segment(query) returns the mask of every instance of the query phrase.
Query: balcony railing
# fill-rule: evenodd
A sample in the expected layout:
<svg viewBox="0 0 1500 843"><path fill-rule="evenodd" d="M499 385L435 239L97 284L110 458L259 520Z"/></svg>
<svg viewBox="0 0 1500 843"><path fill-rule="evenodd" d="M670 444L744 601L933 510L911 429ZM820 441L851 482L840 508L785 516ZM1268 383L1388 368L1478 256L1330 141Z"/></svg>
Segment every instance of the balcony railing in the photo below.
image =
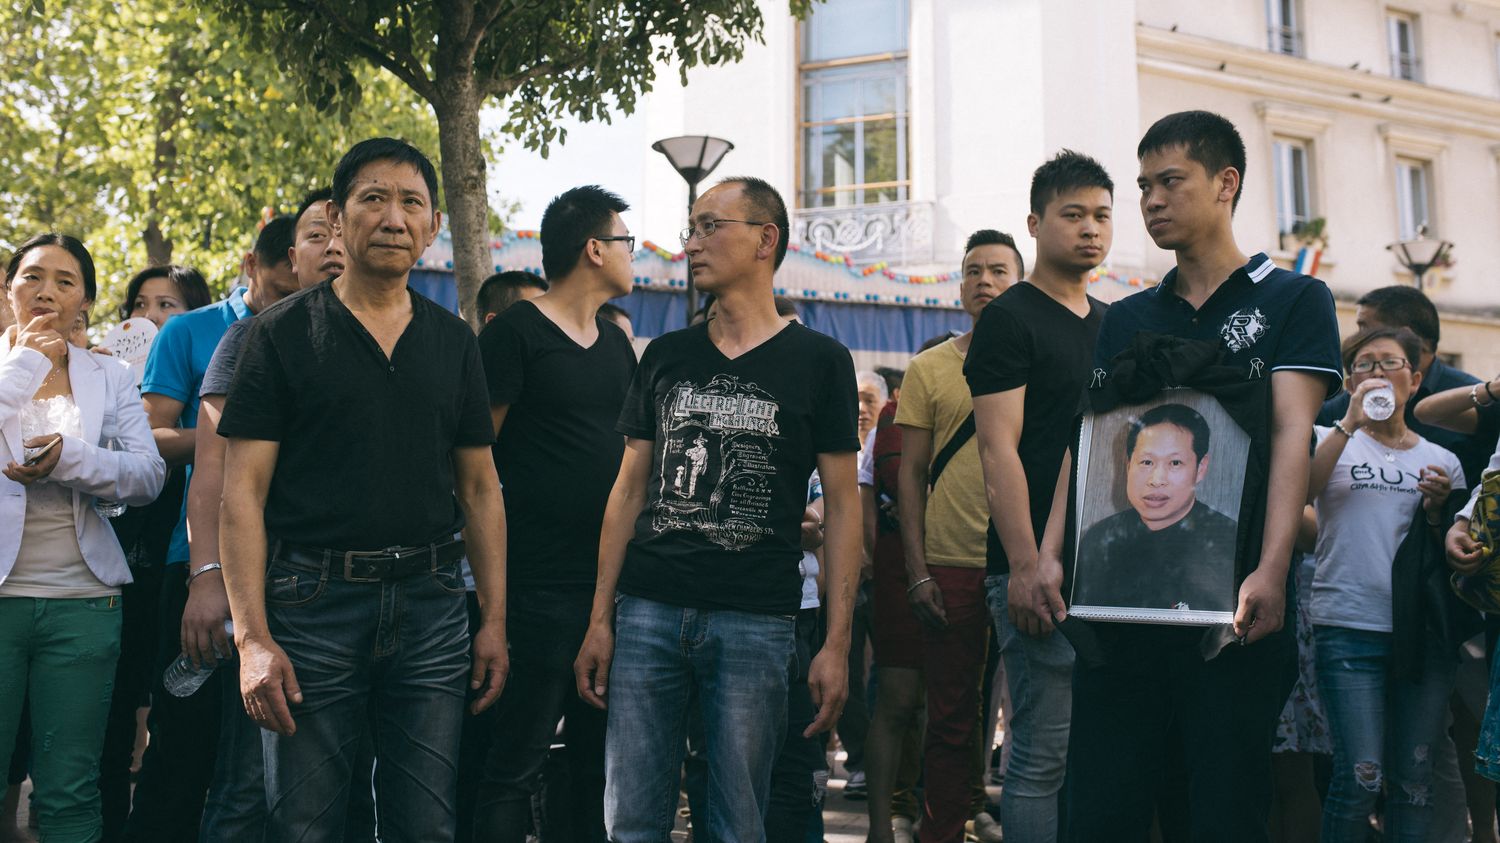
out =
<svg viewBox="0 0 1500 843"><path fill-rule="evenodd" d="M890 203L806 209L794 211L792 241L806 248L848 256L854 264L867 264L884 261L899 265L931 263L933 256L933 210L931 202L897 202Z"/></svg>

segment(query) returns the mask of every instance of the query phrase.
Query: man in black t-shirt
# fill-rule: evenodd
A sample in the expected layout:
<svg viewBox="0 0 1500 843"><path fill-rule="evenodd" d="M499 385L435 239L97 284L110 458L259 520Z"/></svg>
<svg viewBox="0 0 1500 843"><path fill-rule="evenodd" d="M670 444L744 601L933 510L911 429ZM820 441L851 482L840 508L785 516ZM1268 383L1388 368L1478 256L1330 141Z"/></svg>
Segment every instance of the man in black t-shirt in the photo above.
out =
<svg viewBox="0 0 1500 843"><path fill-rule="evenodd" d="M1323 399L1339 387L1340 361L1332 296L1321 281L1276 267L1264 254L1246 258L1235 242L1231 223L1245 168L1245 146L1233 125L1219 115L1197 111L1168 115L1154 124L1139 143L1141 210L1155 245L1175 251L1178 265L1158 285L1113 304L1100 328L1090 389L1116 389L1115 373L1142 381L1142 369L1130 355L1156 334L1158 347L1183 339L1219 347L1214 367L1238 369L1269 405L1245 431L1251 436L1251 460L1262 459L1244 470L1264 488L1247 488L1240 518L1252 517L1250 545L1236 551L1245 577L1239 584L1232 632L1246 645L1217 646L1225 637L1197 627L1123 623L1089 623L1098 658L1080 661L1074 676L1073 719L1065 798L1068 840L1145 839L1157 805L1166 805L1160 824L1194 840L1265 841L1271 791L1271 748L1275 724L1296 678L1296 647L1288 612L1288 567L1307 492L1313 420ZM1043 565L1059 574L1063 526L1057 522L1044 539ZM1162 797L1170 782L1185 782L1188 793ZM1167 770L1171 757L1183 758L1186 771ZM1066 495L1068 476L1059 477L1058 495ZM1188 817L1172 813L1185 804Z"/></svg>
<svg viewBox="0 0 1500 843"><path fill-rule="evenodd" d="M504 488L508 531L508 634L512 655L510 677L491 718L493 734L474 811L474 839L522 840L531 819L531 800L560 717L564 718L575 804L557 787L550 801L565 808L575 825L570 840L603 840L604 714L580 701L574 691L572 665L587 629L598 565L600 527L623 450L623 439L615 429L637 359L622 329L597 314L602 303L631 292L633 241L619 215L629 207L617 196L593 185L569 190L552 201L543 216L540 238L550 288L542 297L519 301L488 323L479 338L497 437L493 455Z"/></svg>
<svg viewBox="0 0 1500 843"><path fill-rule="evenodd" d="M373 731L380 779L377 800L382 836L397 840L452 840L455 828L455 770L466 691L477 694L470 710L484 710L498 697L506 672L504 511L490 447L494 440L477 343L466 323L407 288L409 272L438 230L436 173L428 158L403 141L379 137L353 146L335 168L329 219L345 240L344 274L293 295L259 315L247 333L218 430L228 439L220 541L240 660L240 689L247 712L263 729L269 840L340 840L345 833L343 809L360 740ZM466 544L484 618L470 646L460 563Z"/></svg>
<svg viewBox="0 0 1500 843"><path fill-rule="evenodd" d="M605 815L611 841L658 843L673 824L688 707L697 704L704 725L709 773L708 815L694 820L715 839L762 842L772 764L784 737L796 613L802 603L801 526L809 474L818 468L826 496L827 640L808 670L809 691L820 712L805 736L829 730L845 700L852 603L860 561L860 510L856 485L856 391L851 357L836 341L777 315L772 292L773 273L786 253L787 213L780 195L761 179L732 177L697 199L683 241L696 285L717 297L713 320L656 338L643 353L616 429L629 438L605 513L592 618L574 670L580 695L608 712Z"/></svg>
<svg viewBox="0 0 1500 843"><path fill-rule="evenodd" d="M1112 179L1094 159L1065 150L1034 173L1028 229L1038 245L1033 275L1003 292L985 308L977 324L964 369L974 400L976 429L991 521L988 533L986 586L1014 707L1006 716L1012 749L1001 806L1001 823L1008 836L1051 842L1057 835L1057 795L1062 786L1067 747L1073 648L1062 635L1053 634L1048 605L1061 606L1061 574L1038 570L1038 549L1092 359L1093 343L1106 306L1086 294L1089 275L1106 257L1112 241Z"/></svg>

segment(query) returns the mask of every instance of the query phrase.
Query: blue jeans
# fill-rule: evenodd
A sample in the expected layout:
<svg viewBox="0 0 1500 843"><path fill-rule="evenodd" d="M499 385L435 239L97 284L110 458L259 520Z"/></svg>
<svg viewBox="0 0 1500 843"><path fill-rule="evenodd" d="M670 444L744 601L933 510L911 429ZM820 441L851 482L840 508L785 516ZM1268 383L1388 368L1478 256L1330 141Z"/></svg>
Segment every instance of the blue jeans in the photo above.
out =
<svg viewBox="0 0 1500 843"><path fill-rule="evenodd" d="M1058 833L1058 796L1065 779L1072 705L1073 647L1063 635L1055 632L1043 638L1030 637L1012 625L1007 609L1008 574L985 578L990 612L993 617L1013 710L1006 712L1007 740L1011 750L1001 802L1001 823L1009 836L1028 841L1056 841Z"/></svg>
<svg viewBox="0 0 1500 843"><path fill-rule="evenodd" d="M1500 782L1500 658L1494 658L1491 665L1490 688L1476 750L1476 772L1489 779Z"/></svg>
<svg viewBox="0 0 1500 843"><path fill-rule="evenodd" d="M304 700L290 708L298 730L290 737L262 731L268 806L267 839L292 843L335 843L342 841L353 773L363 737L373 733L379 837L389 843L447 843L455 837L457 758L470 663L464 582L457 562L400 579L372 582L344 582L337 557L332 565L304 566L273 558L266 573L266 603L271 636L290 656Z"/></svg>
<svg viewBox="0 0 1500 843"><path fill-rule="evenodd" d="M261 730L247 715L240 697L226 686L226 692L221 694L222 714L213 778L203 810L200 837L201 843L238 843L242 841L260 841L265 837L266 801ZM226 682L237 675L238 660L222 661L219 668Z"/></svg>
<svg viewBox="0 0 1500 843"><path fill-rule="evenodd" d="M1387 633L1318 625L1315 636L1319 687L1328 715L1334 750L1332 779L1323 812L1322 841L1364 841L1368 835L1368 819L1385 785L1386 841L1424 841L1433 816L1432 796L1434 751L1444 736L1457 661L1444 651L1435 637L1429 639L1422 676L1417 681L1398 681L1389 677L1393 635Z"/></svg>
<svg viewBox="0 0 1500 843"><path fill-rule="evenodd" d="M609 676L605 816L609 839L618 843L661 843L669 838L677 805L689 703L695 696L703 719L707 750L708 779L705 817L695 827L701 841L765 842L764 822L773 766L785 735L789 676L793 668L795 616L749 614L735 611L686 609L636 597L620 596L616 605L614 658Z"/></svg>

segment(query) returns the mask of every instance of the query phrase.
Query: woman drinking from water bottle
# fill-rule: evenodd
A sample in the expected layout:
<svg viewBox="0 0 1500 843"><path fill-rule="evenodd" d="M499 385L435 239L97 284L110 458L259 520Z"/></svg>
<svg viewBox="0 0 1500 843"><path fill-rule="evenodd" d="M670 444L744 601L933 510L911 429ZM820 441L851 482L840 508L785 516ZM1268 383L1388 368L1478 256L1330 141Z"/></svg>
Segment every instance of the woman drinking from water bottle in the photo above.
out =
<svg viewBox="0 0 1500 843"><path fill-rule="evenodd" d="M6 453L0 488L0 677L0 768L7 766L23 700L29 692L33 725L35 805L43 838L50 841L94 841L101 834L100 803L95 777L103 736L120 636L120 587L131 579L124 554L110 527L92 506L96 497L143 505L159 493L165 474L130 370L111 359L70 348L64 336L96 297L94 265L82 242L66 235L42 234L23 243L6 265L3 289L18 321L0 337L0 433ZM119 450L101 447L113 439Z"/></svg>

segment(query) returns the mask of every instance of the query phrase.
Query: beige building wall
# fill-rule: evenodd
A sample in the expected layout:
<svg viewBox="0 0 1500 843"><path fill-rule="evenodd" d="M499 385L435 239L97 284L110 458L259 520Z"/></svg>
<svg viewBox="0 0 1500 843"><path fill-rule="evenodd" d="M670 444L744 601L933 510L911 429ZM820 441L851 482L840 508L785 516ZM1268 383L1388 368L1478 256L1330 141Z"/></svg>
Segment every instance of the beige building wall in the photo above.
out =
<svg viewBox="0 0 1500 843"><path fill-rule="evenodd" d="M1384 246L1399 239L1396 176L1397 157L1429 161L1432 175L1430 232L1454 243L1454 267L1429 271L1424 282L1444 317L1443 352L1458 356L1461 367L1482 375L1500 371L1500 176L1500 1L1413 0L1394 6L1372 0L1305 0L1300 3L1303 58L1268 51L1266 3L1259 0L1205 3L1188 0L1138 0L1135 33L1139 72L1140 125L1143 129L1164 114L1192 107L1222 113L1238 125L1247 145L1246 186L1236 220L1236 234L1245 250L1260 249L1289 266L1298 244L1278 242L1271 145L1280 137L1310 142L1313 216L1326 218L1329 241L1319 272L1341 302L1341 323L1352 330L1352 301L1371 288L1414 281ZM1385 19L1392 8L1415 16L1423 84L1392 77ZM1169 254L1148 251L1147 273L1158 276L1172 265Z"/></svg>

